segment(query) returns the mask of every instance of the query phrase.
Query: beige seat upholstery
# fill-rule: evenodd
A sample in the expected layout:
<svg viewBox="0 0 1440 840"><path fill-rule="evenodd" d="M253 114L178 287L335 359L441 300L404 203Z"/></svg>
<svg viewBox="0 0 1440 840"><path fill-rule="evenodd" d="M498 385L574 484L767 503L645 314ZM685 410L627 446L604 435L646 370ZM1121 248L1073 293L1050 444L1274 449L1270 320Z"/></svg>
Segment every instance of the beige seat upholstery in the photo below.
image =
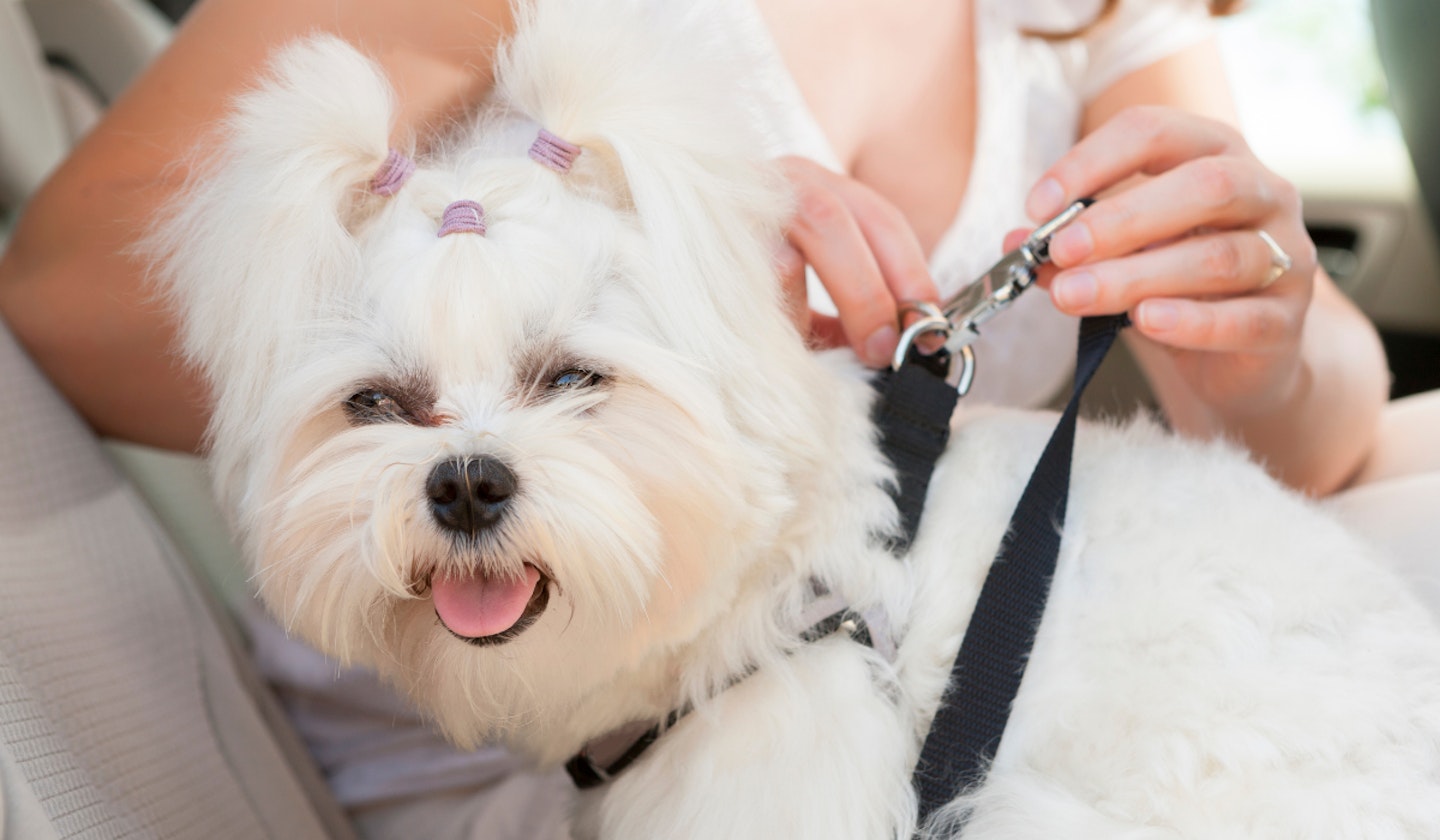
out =
<svg viewBox="0 0 1440 840"><path fill-rule="evenodd" d="M70 140L58 94L53 87L40 44L23 6L16 0L0 0L0 209L13 208L29 195L68 149Z"/></svg>
<svg viewBox="0 0 1440 840"><path fill-rule="evenodd" d="M93 122L101 109L115 98L167 42L169 26L161 14L143 0L0 0L0 212L15 209L38 185Z"/></svg>
<svg viewBox="0 0 1440 840"><path fill-rule="evenodd" d="M211 611L210 604L135 491L110 464L94 437L24 357L7 332L0 331L0 378L7 390L0 407L0 823L3 840L106 837L197 838L279 838L285 840L350 836L350 830L311 768L286 756L301 755L265 693Z"/></svg>
<svg viewBox="0 0 1440 840"><path fill-rule="evenodd" d="M0 323L0 504L0 840L48 840L52 838L348 838L354 835L243 652L229 622L177 553L140 496L112 465L101 445L37 372ZM18 207L98 113L166 43L168 24L141 0L0 0L0 213Z"/></svg>

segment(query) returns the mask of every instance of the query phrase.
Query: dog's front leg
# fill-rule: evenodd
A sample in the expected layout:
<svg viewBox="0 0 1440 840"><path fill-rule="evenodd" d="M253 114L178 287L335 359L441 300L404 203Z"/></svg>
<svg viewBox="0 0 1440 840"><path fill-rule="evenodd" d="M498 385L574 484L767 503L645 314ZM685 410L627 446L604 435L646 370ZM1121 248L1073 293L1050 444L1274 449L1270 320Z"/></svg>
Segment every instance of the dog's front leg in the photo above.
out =
<svg viewBox="0 0 1440 840"><path fill-rule="evenodd" d="M897 700L885 666L871 650L839 634L763 668L690 715L660 739L645 757L583 808L578 823L601 840L731 840L738 837L831 840L886 840L911 834L914 806L908 773L914 750L912 725Z"/></svg>

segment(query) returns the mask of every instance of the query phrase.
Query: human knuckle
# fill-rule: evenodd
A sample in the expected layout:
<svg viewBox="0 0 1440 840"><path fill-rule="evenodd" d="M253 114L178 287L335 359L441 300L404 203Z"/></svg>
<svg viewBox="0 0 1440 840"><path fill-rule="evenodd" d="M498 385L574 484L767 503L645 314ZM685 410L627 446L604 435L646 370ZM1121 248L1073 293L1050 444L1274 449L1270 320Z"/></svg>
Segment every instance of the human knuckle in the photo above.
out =
<svg viewBox="0 0 1440 840"><path fill-rule="evenodd" d="M873 210L879 223L884 230L893 232L906 231L910 228L908 221L902 212L893 204L876 193L872 199Z"/></svg>
<svg viewBox="0 0 1440 840"><path fill-rule="evenodd" d="M798 212L797 217L799 223L811 229L821 230L834 227L841 223L848 213L847 209L842 200L832 191L817 185L812 185L800 191L797 201Z"/></svg>
<svg viewBox="0 0 1440 840"><path fill-rule="evenodd" d="M1237 319L1236 341L1241 345L1258 348L1268 347L1278 343L1283 339L1287 331L1286 317L1276 309L1256 307L1248 310L1244 316Z"/></svg>
<svg viewBox="0 0 1440 840"><path fill-rule="evenodd" d="M1298 315L1293 315L1287 311L1282 309L1272 313L1268 313L1261 318L1261 323L1257 328L1257 341L1268 347L1274 347L1290 343L1298 340L1299 330L1299 320Z"/></svg>
<svg viewBox="0 0 1440 840"><path fill-rule="evenodd" d="M1125 231L1133 230L1140 220L1140 209L1131 201L1122 196L1101 205L1097 204L1095 210L1087 216L1085 223L1091 234L1097 250L1108 251L1123 236Z"/></svg>
<svg viewBox="0 0 1440 840"><path fill-rule="evenodd" d="M1192 175L1196 197L1204 206L1216 209L1222 209L1230 206L1236 201L1239 194L1239 175L1231 165L1219 158L1204 158L1194 162L1192 166Z"/></svg>
<svg viewBox="0 0 1440 840"><path fill-rule="evenodd" d="M1239 246L1232 236L1215 236L1204 241L1201 250L1199 262L1202 270L1207 277L1228 282L1239 280L1244 270L1244 259Z"/></svg>
<svg viewBox="0 0 1440 840"><path fill-rule="evenodd" d="M1117 117L1128 130L1142 137L1152 139L1160 137L1166 129L1166 122L1163 110L1154 106L1144 105L1136 105L1125 108Z"/></svg>
<svg viewBox="0 0 1440 840"><path fill-rule="evenodd" d="M839 314L849 333L862 338L868 336L876 329L896 322L894 303L887 296L877 293L871 288L848 287L843 293L834 296Z"/></svg>
<svg viewBox="0 0 1440 840"><path fill-rule="evenodd" d="M1238 346L1253 347L1263 344L1267 331L1267 318L1262 314L1251 310L1232 319L1233 327L1233 339Z"/></svg>
<svg viewBox="0 0 1440 840"><path fill-rule="evenodd" d="M1276 204L1288 214L1298 216L1302 213L1303 200L1300 190L1293 182L1277 176L1270 179L1270 191Z"/></svg>

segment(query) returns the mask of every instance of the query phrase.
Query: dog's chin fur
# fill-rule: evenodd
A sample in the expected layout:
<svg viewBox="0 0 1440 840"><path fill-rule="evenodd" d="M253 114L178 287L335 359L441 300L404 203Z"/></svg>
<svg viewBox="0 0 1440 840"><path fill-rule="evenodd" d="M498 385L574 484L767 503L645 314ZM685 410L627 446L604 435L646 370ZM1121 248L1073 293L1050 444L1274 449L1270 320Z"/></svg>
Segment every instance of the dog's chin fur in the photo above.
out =
<svg viewBox="0 0 1440 840"><path fill-rule="evenodd" d="M1015 413L968 413L936 475L921 536L904 562L877 548L897 522L868 415L870 390L847 354L811 355L785 316L769 261L789 199L760 154L743 81L748 58L709 34L720 5L550 0L520 13L520 32L503 53L493 107L445 145L423 152L416 175L392 198L365 190L387 153L392 97L378 69L343 43L319 37L282 51L267 83L241 98L186 194L161 220L149 245L183 326L184 350L213 383L212 466L253 562L262 598L293 632L344 661L369 665L405 689L460 745L497 737L552 765L611 728L696 707L616 783L584 798L579 832L607 838L892 838L914 833L909 774L988 564L1050 421ZM941 814L937 836L968 814L966 837L1440 836L1440 644L1426 617L1353 540L1224 446L1180 443L1142 422L1123 430L1083 429L1060 572L1006 737L986 786ZM439 622L428 587L442 573L518 578L527 563L539 570L548 601L530 626L497 644L468 644ZM424 487L433 465L455 457L498 457L514 470L519 489L499 524L475 539L450 538L431 517ZM801 646L801 613L816 583L888 616L902 645L895 663L841 636ZM572 172L559 175L525 156L540 125L585 149ZM458 198L482 202L489 232L436 238L440 210ZM399 412L357 417L346 400L369 389L394 396ZM599 373L579 388L553 384L569 368Z"/></svg>

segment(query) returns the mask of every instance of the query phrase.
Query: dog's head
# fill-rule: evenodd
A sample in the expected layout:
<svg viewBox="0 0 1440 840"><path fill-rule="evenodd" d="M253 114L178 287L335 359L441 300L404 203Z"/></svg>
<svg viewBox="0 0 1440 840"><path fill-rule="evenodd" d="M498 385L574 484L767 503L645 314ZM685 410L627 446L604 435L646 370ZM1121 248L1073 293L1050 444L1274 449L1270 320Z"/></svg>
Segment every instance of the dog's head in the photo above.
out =
<svg viewBox="0 0 1440 840"><path fill-rule="evenodd" d="M163 280L181 317L186 351L213 385L212 461L221 491L244 537L262 597L290 629L335 656L375 667L399 681L462 743L530 722L556 728L621 675L674 667L667 659L730 608L788 524L797 486L827 454L813 429L826 405L797 332L785 321L769 258L787 198L761 159L729 65L704 38L704 20L677 20L655 35L577 1L526 12L500 63L498 107L447 148L419 156L418 169L391 195L375 195L374 180L387 157L391 93L375 67L339 41L318 39L292 46L277 58L270 82L240 100L213 157L155 234ZM583 149L568 171L541 165L526 155L542 127Z"/></svg>

